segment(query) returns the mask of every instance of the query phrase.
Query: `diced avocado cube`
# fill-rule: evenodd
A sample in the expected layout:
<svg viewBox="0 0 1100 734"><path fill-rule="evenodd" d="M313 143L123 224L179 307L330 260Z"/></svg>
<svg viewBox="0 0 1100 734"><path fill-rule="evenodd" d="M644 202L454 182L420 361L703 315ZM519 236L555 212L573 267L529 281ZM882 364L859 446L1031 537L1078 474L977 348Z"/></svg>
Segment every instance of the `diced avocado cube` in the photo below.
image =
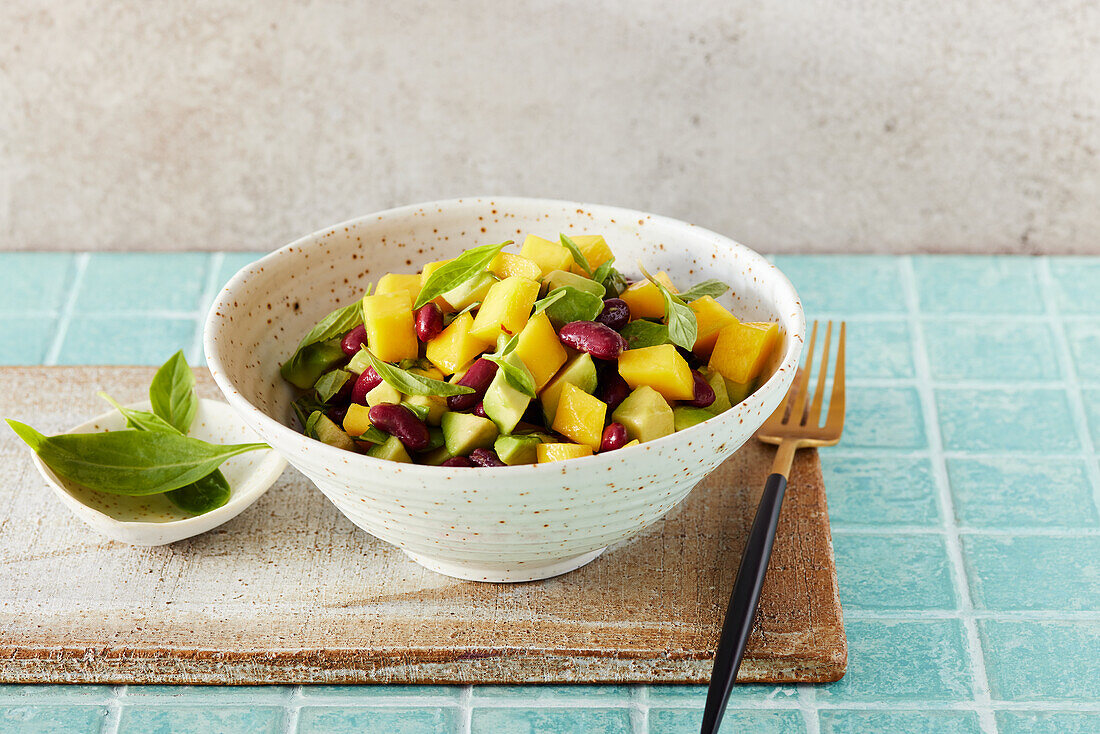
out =
<svg viewBox="0 0 1100 734"><path fill-rule="evenodd" d="M642 442L650 441L673 433L675 429L675 421L672 409L660 393L650 387L642 385L632 392L613 413L612 420L621 424L625 427L629 439L636 439Z"/></svg>
<svg viewBox="0 0 1100 734"><path fill-rule="evenodd" d="M737 405L745 400L754 390L756 380L752 379L746 382L737 382L724 377L727 396L731 406Z"/></svg>
<svg viewBox="0 0 1100 734"><path fill-rule="evenodd" d="M355 451L355 444L351 437L335 423L323 413L315 410L308 418L305 428L305 434L310 437L329 445L342 449Z"/></svg>
<svg viewBox="0 0 1100 734"><path fill-rule="evenodd" d="M357 375L362 374L371 364L367 355L367 350L361 349L349 361L345 369Z"/></svg>
<svg viewBox="0 0 1100 734"><path fill-rule="evenodd" d="M392 386L383 381L368 392L366 396L367 405L371 407L381 404L400 404L402 400L402 394Z"/></svg>
<svg viewBox="0 0 1100 734"><path fill-rule="evenodd" d="M442 298L456 311L461 311L469 306L482 301L485 297L489 289L498 279L491 273L486 271L442 294Z"/></svg>
<svg viewBox="0 0 1100 734"><path fill-rule="evenodd" d="M727 392L726 381L720 373L703 368L702 373L707 382L715 393L715 399L713 403L705 409L716 415L726 411L732 406Z"/></svg>
<svg viewBox="0 0 1100 734"><path fill-rule="evenodd" d="M437 396L413 395L404 398L401 402L419 415L424 414L421 419L431 426L439 426L442 415L447 408L445 399Z"/></svg>
<svg viewBox="0 0 1100 734"><path fill-rule="evenodd" d="M448 459L453 458L453 456L444 445L434 449L418 455L418 460L422 463L427 465L438 466Z"/></svg>
<svg viewBox="0 0 1100 734"><path fill-rule="evenodd" d="M338 338L327 342L322 342L310 345L297 352L287 362L283 364L280 371L283 378L300 388L305 389L313 387L321 375L335 366L345 357Z"/></svg>
<svg viewBox="0 0 1100 734"><path fill-rule="evenodd" d="M445 441L442 430L441 428L433 426L428 428L429 440L428 447L423 451L432 451L445 446Z"/></svg>
<svg viewBox="0 0 1100 734"><path fill-rule="evenodd" d="M678 406L673 409L675 431L680 431L698 424L715 416L709 410L691 406Z"/></svg>
<svg viewBox="0 0 1100 734"><path fill-rule="evenodd" d="M502 435L495 440L494 448L501 461L508 465L532 464L537 462L537 448L542 442L537 435Z"/></svg>
<svg viewBox="0 0 1100 734"><path fill-rule="evenodd" d="M442 415L441 423L446 449L454 456L464 456L477 448L486 448L491 447L499 433L497 426L489 419L467 413L447 412Z"/></svg>
<svg viewBox="0 0 1100 734"><path fill-rule="evenodd" d="M604 286L589 278L570 272L562 270L555 270L547 275L544 279L547 293L551 293L558 288L570 286L597 296L603 299L605 292Z"/></svg>
<svg viewBox="0 0 1100 734"><path fill-rule="evenodd" d="M498 369L483 398L483 406L487 417L494 422L502 434L511 433L520 421L530 402L531 398L513 386L508 380L503 369ZM524 369L523 364L513 352L503 359L511 364Z"/></svg>
<svg viewBox="0 0 1100 734"><path fill-rule="evenodd" d="M542 390L540 398L548 427L553 424L557 406L560 396L565 384L572 384L578 387L586 393L593 394L597 387L597 375L595 365L590 355L585 352L575 356L566 363Z"/></svg>
<svg viewBox="0 0 1100 734"><path fill-rule="evenodd" d="M392 436L383 443L373 446L367 451L368 455L376 458L405 463L411 463L412 461L401 441L396 436Z"/></svg>

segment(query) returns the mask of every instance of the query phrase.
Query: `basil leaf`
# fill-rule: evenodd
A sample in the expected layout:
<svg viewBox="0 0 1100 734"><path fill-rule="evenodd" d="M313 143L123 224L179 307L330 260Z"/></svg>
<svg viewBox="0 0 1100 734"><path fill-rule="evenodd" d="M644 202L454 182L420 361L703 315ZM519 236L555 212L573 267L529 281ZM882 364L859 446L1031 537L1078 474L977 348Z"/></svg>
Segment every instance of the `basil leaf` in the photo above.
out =
<svg viewBox="0 0 1100 734"><path fill-rule="evenodd" d="M655 279L639 264L640 269L645 277L658 288L664 298L666 310L666 316L665 320L668 327L670 341L674 344L688 350L693 348L697 335L697 322L694 312L681 300L670 292L665 286Z"/></svg>
<svg viewBox="0 0 1100 734"><path fill-rule="evenodd" d="M340 369L335 369L324 374L319 378L314 386L321 402L327 403L338 394L351 377L351 373L346 370Z"/></svg>
<svg viewBox="0 0 1100 734"><path fill-rule="evenodd" d="M606 279L612 270L615 259L616 258L612 257L600 265L591 276L594 281L602 284Z"/></svg>
<svg viewBox="0 0 1100 734"><path fill-rule="evenodd" d="M564 234L559 234L560 241L571 253L575 263L581 267L590 277L593 275L592 270L584 254L571 238Z"/></svg>
<svg viewBox="0 0 1100 734"><path fill-rule="evenodd" d="M187 486L166 492L165 496L178 507L194 515L200 515L223 506L227 503L231 495L231 488L227 480L219 469Z"/></svg>
<svg viewBox="0 0 1100 734"><path fill-rule="evenodd" d="M250 451L270 448L266 444L258 443L219 446L193 438L165 432L127 430L85 434L62 434L48 438L27 425L10 419L6 422L39 456L57 474L90 489L107 493L135 496L161 493L189 485L210 474L228 458Z"/></svg>
<svg viewBox="0 0 1100 734"><path fill-rule="evenodd" d="M670 342L669 335L669 330L666 325L640 319L629 323L620 331L620 335L627 341L628 349L634 349L654 346Z"/></svg>
<svg viewBox="0 0 1100 734"><path fill-rule="evenodd" d="M430 408L425 405L417 405L404 402L400 404L414 413L418 419L422 422L426 420L430 412Z"/></svg>
<svg viewBox="0 0 1100 734"><path fill-rule="evenodd" d="M541 313L554 303L569 294L564 287L555 290L544 298L535 302L533 308L532 317Z"/></svg>
<svg viewBox="0 0 1100 734"><path fill-rule="evenodd" d="M153 412L162 419L176 428L181 434L187 434L198 408L198 399L195 393L195 378L181 349L167 360L157 371L150 385L149 394Z"/></svg>
<svg viewBox="0 0 1100 734"><path fill-rule="evenodd" d="M290 360L283 364L280 370L282 377L299 388L306 389L313 387L321 375L343 361L346 358L337 338L329 341L312 344L297 350Z"/></svg>
<svg viewBox="0 0 1100 734"><path fill-rule="evenodd" d="M324 415L324 413L320 410L315 410L310 413L308 417L303 423L303 432L306 436L315 440L320 440L317 433L316 428L317 424Z"/></svg>
<svg viewBox="0 0 1100 734"><path fill-rule="evenodd" d="M576 321L592 321L599 314L603 307L603 301L600 297L588 292L582 291L572 286L564 286L555 290L554 294L563 290L566 294L548 306L545 310L550 319L557 324L564 324Z"/></svg>
<svg viewBox="0 0 1100 734"><path fill-rule="evenodd" d="M339 308L328 314L311 329L298 345L299 350L313 344L328 341L337 337L341 337L363 323L361 298L347 306ZM372 286L368 286L364 295L369 295Z"/></svg>
<svg viewBox="0 0 1100 734"><path fill-rule="evenodd" d="M360 440L376 444L380 444L384 443L390 438L389 434L385 433L375 426L372 425L357 439Z"/></svg>
<svg viewBox="0 0 1100 734"><path fill-rule="evenodd" d="M499 244L484 245L467 250L461 255L433 272L423 286L417 298L413 308L418 309L434 299L471 279L487 268L492 261L506 245L513 244L510 240Z"/></svg>
<svg viewBox="0 0 1100 734"><path fill-rule="evenodd" d="M178 429L154 413L146 411L128 408L120 404L104 392L100 392L96 394L109 403L125 418L127 427L132 429L139 430L174 433L179 433Z"/></svg>
<svg viewBox="0 0 1100 734"><path fill-rule="evenodd" d="M627 281L618 270L612 267L606 276L601 282L605 289L605 297L611 298L620 296L627 287Z"/></svg>
<svg viewBox="0 0 1100 734"><path fill-rule="evenodd" d="M382 361L364 347L368 360L380 377L387 383L405 395L451 396L475 392L472 388L429 378L406 371Z"/></svg>
<svg viewBox="0 0 1100 734"><path fill-rule="evenodd" d="M506 380L511 386L528 397L537 398L536 386L532 375L525 365L521 363L518 365L505 358L490 355L485 358L495 363L503 373Z"/></svg>
<svg viewBox="0 0 1100 734"><path fill-rule="evenodd" d="M676 295L684 302L690 302L704 296L709 296L716 298L722 295L731 288L729 285L719 280L708 280L693 286L689 289Z"/></svg>
<svg viewBox="0 0 1100 734"><path fill-rule="evenodd" d="M304 430L307 423L312 413L325 410L325 404L319 401L313 391L302 395L292 403L292 407L300 424Z"/></svg>

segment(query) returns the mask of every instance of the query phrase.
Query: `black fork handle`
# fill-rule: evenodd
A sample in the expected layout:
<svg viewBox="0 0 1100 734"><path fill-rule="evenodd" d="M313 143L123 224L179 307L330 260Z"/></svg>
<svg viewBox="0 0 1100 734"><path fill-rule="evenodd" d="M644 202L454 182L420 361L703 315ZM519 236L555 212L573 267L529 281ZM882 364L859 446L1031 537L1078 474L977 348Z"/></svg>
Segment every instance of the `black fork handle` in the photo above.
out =
<svg viewBox="0 0 1100 734"><path fill-rule="evenodd" d="M702 721L701 734L717 734L751 632L759 598L774 541L787 481L785 475L774 473L768 477L746 544L733 588L716 653Z"/></svg>

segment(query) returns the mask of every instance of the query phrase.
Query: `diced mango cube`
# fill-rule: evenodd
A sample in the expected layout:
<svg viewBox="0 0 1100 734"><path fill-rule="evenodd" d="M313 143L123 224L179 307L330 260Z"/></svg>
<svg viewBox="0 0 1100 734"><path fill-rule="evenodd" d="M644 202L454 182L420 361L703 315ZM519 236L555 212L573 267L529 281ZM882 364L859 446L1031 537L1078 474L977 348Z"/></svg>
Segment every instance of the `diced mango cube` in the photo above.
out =
<svg viewBox="0 0 1100 734"><path fill-rule="evenodd" d="M714 346L709 363L710 369L718 371L727 379L737 383L747 383L759 376L778 341L778 326L774 323L764 323L742 322L723 327Z"/></svg>
<svg viewBox="0 0 1100 734"><path fill-rule="evenodd" d="M520 252L521 256L533 261L538 265L543 276L555 270L569 270L573 264L573 258L569 250L559 243L550 241L534 235L527 235Z"/></svg>
<svg viewBox="0 0 1100 734"><path fill-rule="evenodd" d="M473 336L471 330L474 320L468 311L460 315L436 337L426 344L425 357L441 372L448 375L465 368L468 364L489 347L491 343Z"/></svg>
<svg viewBox="0 0 1100 734"><path fill-rule="evenodd" d="M370 427L369 412L369 406L352 403L349 407L342 425L345 432L353 437L358 437L365 433Z"/></svg>
<svg viewBox="0 0 1100 734"><path fill-rule="evenodd" d="M664 344L655 346L628 350L620 355L618 364L620 376L633 388L646 385L654 389L667 400L691 400L694 396L694 380L689 365L672 344Z"/></svg>
<svg viewBox="0 0 1100 734"><path fill-rule="evenodd" d="M593 450L590 446L586 445L566 443L545 443L537 445L536 449L538 463L546 463L593 455Z"/></svg>
<svg viewBox="0 0 1100 734"><path fill-rule="evenodd" d="M403 359L414 359L418 358L419 344L416 336L410 298L406 292L363 296L362 307L365 327L367 334L369 347L376 357L387 362L397 362Z"/></svg>
<svg viewBox="0 0 1100 734"><path fill-rule="evenodd" d="M515 276L527 278L533 280L538 280L542 274L540 266L535 262L524 256L506 252L502 252L489 264L489 271L501 279Z"/></svg>
<svg viewBox="0 0 1100 734"><path fill-rule="evenodd" d="M388 273L378 280L375 295L404 292L409 293L410 303L415 302L421 289L421 276L417 274L408 274Z"/></svg>
<svg viewBox="0 0 1100 734"><path fill-rule="evenodd" d="M420 275L420 287L423 288L431 274L443 266L451 262L451 260L442 260L430 262L424 265ZM452 310L446 300L439 296L431 301L443 310L447 312ZM415 295L412 303L416 302ZM419 289L417 295L419 295Z"/></svg>
<svg viewBox="0 0 1100 734"><path fill-rule="evenodd" d="M665 314L665 305L663 296L657 287L646 278L629 286L619 297L626 302L630 309L631 319L648 318L663 318ZM653 277L673 293L678 293L665 271L660 271Z"/></svg>
<svg viewBox="0 0 1100 734"><path fill-rule="evenodd" d="M538 391L544 387L567 359L567 353L560 341L545 311L529 319L518 339L515 352L532 374Z"/></svg>
<svg viewBox="0 0 1100 734"><path fill-rule="evenodd" d="M373 407L382 404L400 404L403 397L402 393L386 382L381 382L366 393L366 402L369 407Z"/></svg>
<svg viewBox="0 0 1100 734"><path fill-rule="evenodd" d="M593 273L605 262L613 258L613 254L602 235L575 235L570 238L585 257ZM572 272L586 276L590 275L574 262Z"/></svg>
<svg viewBox="0 0 1100 734"><path fill-rule="evenodd" d="M690 307L695 314L697 325L697 337L692 350L695 354L703 358L709 357L717 340L719 332L723 327L738 322L737 318L726 309L711 296L703 296L689 303Z"/></svg>
<svg viewBox="0 0 1100 734"><path fill-rule="evenodd" d="M534 303L539 294L539 283L530 279L518 277L509 277L492 285L483 301L471 328L472 335L488 343L494 343L501 333L511 336L520 332L527 322Z"/></svg>
<svg viewBox="0 0 1100 734"><path fill-rule="evenodd" d="M572 384L567 383L563 389L558 402L552 429L580 444L587 445L595 451L600 446L606 415L607 404Z"/></svg>

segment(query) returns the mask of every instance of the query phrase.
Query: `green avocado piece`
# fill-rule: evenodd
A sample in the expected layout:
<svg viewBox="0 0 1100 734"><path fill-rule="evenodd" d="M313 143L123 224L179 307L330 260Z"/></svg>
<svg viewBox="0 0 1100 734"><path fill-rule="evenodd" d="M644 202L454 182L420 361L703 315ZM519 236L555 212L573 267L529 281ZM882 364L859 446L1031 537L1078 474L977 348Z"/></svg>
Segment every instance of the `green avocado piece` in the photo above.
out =
<svg viewBox="0 0 1100 734"><path fill-rule="evenodd" d="M411 395L403 398L401 402L418 414L418 418L423 413L421 420L425 421L429 426L439 426L442 415L446 410L446 399L437 396L417 395Z"/></svg>
<svg viewBox="0 0 1100 734"><path fill-rule="evenodd" d="M351 451L355 451L355 443L347 433L323 413L315 410L309 417L305 426L305 434L310 437L329 445Z"/></svg>
<svg viewBox="0 0 1100 734"><path fill-rule="evenodd" d="M382 404L400 404L402 400L402 394L395 388L383 381L377 385L366 394L366 401L368 406L372 407Z"/></svg>
<svg viewBox="0 0 1100 734"><path fill-rule="evenodd" d="M344 354L338 338L330 341L312 344L296 352L280 369L282 377L296 386L303 389L308 389L313 387L322 374L330 370L344 359Z"/></svg>
<svg viewBox="0 0 1100 734"><path fill-rule="evenodd" d="M673 433L676 429L673 411L663 396L651 387L643 385L634 390L613 413L612 420L621 424L625 427L629 439L647 442Z"/></svg>
<svg viewBox="0 0 1100 734"><path fill-rule="evenodd" d="M427 465L438 466L454 456L447 450L445 445L439 447L418 455L419 462Z"/></svg>
<svg viewBox="0 0 1100 734"><path fill-rule="evenodd" d="M721 374L716 371L711 371L705 369L701 372L715 394L715 399L713 403L705 409L715 415L722 413L732 407L730 401L727 391L725 378Z"/></svg>
<svg viewBox="0 0 1100 734"><path fill-rule="evenodd" d="M485 271L450 290L442 294L442 298L455 309L460 311L475 303L481 302L492 285L497 281L496 277L487 271Z"/></svg>
<svg viewBox="0 0 1100 734"><path fill-rule="evenodd" d="M508 434L512 432L521 419L530 402L531 398L513 386L507 379L503 369L498 369L483 398L483 406L487 417L493 421L502 434ZM504 360L515 366L525 368L517 356L513 353L506 356Z"/></svg>
<svg viewBox="0 0 1100 734"><path fill-rule="evenodd" d="M680 431L698 424L715 416L709 410L691 406L678 406L673 409L675 431Z"/></svg>
<svg viewBox="0 0 1100 734"><path fill-rule="evenodd" d="M602 300L605 295L605 289L603 285L593 280L571 272L560 270L555 270L547 274L543 280L546 285L546 292L551 293L560 287L571 286L581 291L596 295Z"/></svg>
<svg viewBox="0 0 1100 734"><path fill-rule="evenodd" d="M500 459L507 465L532 464L537 463L537 446L542 442L537 435L502 435L495 440L494 448Z"/></svg>
<svg viewBox="0 0 1100 734"><path fill-rule="evenodd" d="M413 463L404 446L396 436L390 436L384 443L373 446L367 451L368 455L376 458L405 463Z"/></svg>
<svg viewBox="0 0 1100 734"><path fill-rule="evenodd" d="M739 404L747 398L754 390L755 384L755 380L751 380L745 383L740 383L724 378L728 399L731 406Z"/></svg>
<svg viewBox="0 0 1100 734"><path fill-rule="evenodd" d="M593 394L597 387L597 375L595 365L590 355L586 353L580 353L568 361L564 365L550 382L546 384L540 394L540 400L548 427L552 426L561 392L567 383L573 384L588 393Z"/></svg>
<svg viewBox="0 0 1100 734"><path fill-rule="evenodd" d="M446 450L453 456L463 456L467 455L476 448L487 448L492 446L499 432L497 426L489 419L467 413L447 412L442 415L441 424Z"/></svg>

